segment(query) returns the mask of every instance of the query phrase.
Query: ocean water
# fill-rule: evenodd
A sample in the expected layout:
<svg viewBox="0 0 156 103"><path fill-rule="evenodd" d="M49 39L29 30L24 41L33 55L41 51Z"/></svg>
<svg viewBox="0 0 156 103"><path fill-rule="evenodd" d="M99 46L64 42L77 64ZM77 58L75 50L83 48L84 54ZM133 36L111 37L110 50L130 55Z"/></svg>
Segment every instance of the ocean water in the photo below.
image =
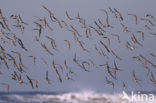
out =
<svg viewBox="0 0 156 103"><path fill-rule="evenodd" d="M61 93L52 93L34 92L30 92L24 93L26 92L15 93L17 92L6 94L8 93L0 93L0 103L156 103L156 100L152 101L129 101L125 99L122 98L122 94L114 94L98 93L90 91L84 91L82 92Z"/></svg>

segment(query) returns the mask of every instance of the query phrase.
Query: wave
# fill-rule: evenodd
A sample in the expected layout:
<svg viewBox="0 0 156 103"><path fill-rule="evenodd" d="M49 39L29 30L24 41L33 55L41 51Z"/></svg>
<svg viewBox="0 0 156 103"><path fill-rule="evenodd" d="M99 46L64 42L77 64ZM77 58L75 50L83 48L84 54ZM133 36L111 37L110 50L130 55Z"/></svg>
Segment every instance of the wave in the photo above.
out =
<svg viewBox="0 0 156 103"><path fill-rule="evenodd" d="M20 94L16 93L8 94L1 94L0 97L0 103L156 103L156 101L149 102L145 101L136 102L136 101L131 102L127 100L123 99L122 98L122 94L112 94L102 93L98 93L91 91L84 91L80 92L76 92L64 93L60 93L56 94L52 93L50 94L49 92L48 94L44 93L32 93L34 94L29 93L25 94L25 93Z"/></svg>

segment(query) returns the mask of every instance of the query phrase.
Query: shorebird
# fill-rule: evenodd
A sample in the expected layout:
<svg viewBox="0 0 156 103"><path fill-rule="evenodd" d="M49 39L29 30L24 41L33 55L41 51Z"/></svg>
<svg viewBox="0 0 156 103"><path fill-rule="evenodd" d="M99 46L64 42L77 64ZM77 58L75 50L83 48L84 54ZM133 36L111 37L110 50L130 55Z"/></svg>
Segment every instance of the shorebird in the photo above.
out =
<svg viewBox="0 0 156 103"><path fill-rule="evenodd" d="M110 34L113 36L117 37L118 43L122 42L120 40L120 35L116 34Z"/></svg>
<svg viewBox="0 0 156 103"><path fill-rule="evenodd" d="M142 59L138 56L133 56L132 58L137 60L137 61L142 63Z"/></svg>
<svg viewBox="0 0 156 103"><path fill-rule="evenodd" d="M140 83L142 80L141 80L137 78L134 70L132 72L134 82L140 86L141 87L142 87Z"/></svg>
<svg viewBox="0 0 156 103"><path fill-rule="evenodd" d="M41 59L44 65L45 64L48 68L48 64L47 61L43 58L41 58Z"/></svg>
<svg viewBox="0 0 156 103"><path fill-rule="evenodd" d="M154 28L155 24L150 20L145 18L141 18L141 20L145 21L152 25Z"/></svg>
<svg viewBox="0 0 156 103"><path fill-rule="evenodd" d="M51 45L52 49L55 49L53 50L59 51L56 47L56 43L54 39L48 36L44 36L51 41Z"/></svg>
<svg viewBox="0 0 156 103"><path fill-rule="evenodd" d="M54 15L46 6L42 5L42 6L52 17Z"/></svg>
<svg viewBox="0 0 156 103"><path fill-rule="evenodd" d="M106 68L108 75L109 73L109 76L116 80L116 76L112 74L111 70L109 69L114 69L110 67L108 63L108 61L105 63L107 64L101 65L98 66L105 66L105 70Z"/></svg>
<svg viewBox="0 0 156 103"><path fill-rule="evenodd" d="M80 37L82 37L76 28L75 28L71 25L70 24L71 29L74 30L74 34L75 33Z"/></svg>
<svg viewBox="0 0 156 103"><path fill-rule="evenodd" d="M82 44L82 43L79 39L78 42L83 51L89 52L90 51L85 48L84 47Z"/></svg>
<svg viewBox="0 0 156 103"><path fill-rule="evenodd" d="M123 32L131 32L127 29L129 28L124 24L121 23L121 25L123 28Z"/></svg>
<svg viewBox="0 0 156 103"><path fill-rule="evenodd" d="M134 17L135 19L135 23L137 26L138 22L138 19L136 15L132 14L127 14Z"/></svg>
<svg viewBox="0 0 156 103"><path fill-rule="evenodd" d="M144 40L144 32L142 31L137 31L137 33L140 33L142 37L143 42Z"/></svg>
<svg viewBox="0 0 156 103"><path fill-rule="evenodd" d="M106 45L101 41L100 42L104 47L107 51L109 54L110 52L110 51Z"/></svg>
<svg viewBox="0 0 156 103"><path fill-rule="evenodd" d="M99 49L97 47L95 43L94 46L94 47L97 53L101 55L101 53Z"/></svg>
<svg viewBox="0 0 156 103"><path fill-rule="evenodd" d="M132 32L132 37L131 38L132 42L141 46L143 46L136 38L134 34Z"/></svg>
<svg viewBox="0 0 156 103"><path fill-rule="evenodd" d="M152 53L149 54L156 59L156 55L155 55Z"/></svg>
<svg viewBox="0 0 156 103"><path fill-rule="evenodd" d="M67 64L67 62L68 61L64 60L64 68L69 69L70 68Z"/></svg>
<svg viewBox="0 0 156 103"><path fill-rule="evenodd" d="M152 18L155 22L155 17L150 14L146 14L146 17Z"/></svg>
<svg viewBox="0 0 156 103"><path fill-rule="evenodd" d="M1 8L0 10L0 19L2 19L4 25L7 29L7 30L11 31L7 23L6 24L6 20L2 13Z"/></svg>
<svg viewBox="0 0 156 103"><path fill-rule="evenodd" d="M71 45L69 41L70 40L64 40L66 43L67 41L68 47L70 50Z"/></svg>
<svg viewBox="0 0 156 103"><path fill-rule="evenodd" d="M43 29L42 25L37 22L33 22L35 23L37 27L38 27L40 28L36 28L32 30L37 30L38 32L39 37L40 37L42 32L42 27Z"/></svg>
<svg viewBox="0 0 156 103"><path fill-rule="evenodd" d="M48 27L49 29L49 30L53 31L53 30L52 26L51 28L47 21L45 16L43 20L45 28Z"/></svg>
<svg viewBox="0 0 156 103"><path fill-rule="evenodd" d="M106 83L107 84L113 85L112 86L114 90L114 88L115 84L113 84L115 83L109 80L107 79L109 78L105 77Z"/></svg>
<svg viewBox="0 0 156 103"><path fill-rule="evenodd" d="M152 72L151 71L151 76L150 80L154 85L156 88L156 80Z"/></svg>
<svg viewBox="0 0 156 103"><path fill-rule="evenodd" d="M73 80L70 76L69 78L69 73L66 73L66 78L65 76L66 80L70 80L74 81L74 78Z"/></svg>
<svg viewBox="0 0 156 103"><path fill-rule="evenodd" d="M28 23L24 22L21 17L22 16L18 15L19 19L22 24L28 25Z"/></svg>
<svg viewBox="0 0 156 103"><path fill-rule="evenodd" d="M45 78L48 84L50 84L50 81L48 77L48 71L46 71L46 78Z"/></svg>
<svg viewBox="0 0 156 103"><path fill-rule="evenodd" d="M13 45L16 46L16 44L15 40L7 36L5 36L5 38L12 42Z"/></svg>
<svg viewBox="0 0 156 103"><path fill-rule="evenodd" d="M122 60L122 58L117 55L113 50L110 50L111 52L115 57L116 58L119 60Z"/></svg>
<svg viewBox="0 0 156 103"><path fill-rule="evenodd" d="M1 56L0 55L0 59L4 64L7 68L8 70L9 68L9 66L5 59Z"/></svg>
<svg viewBox="0 0 156 103"><path fill-rule="evenodd" d="M20 64L23 65L22 59L22 55L18 52L14 51L10 51L13 53L17 55L19 59Z"/></svg>
<svg viewBox="0 0 156 103"><path fill-rule="evenodd" d="M99 18L98 20L99 24L104 28L106 27L106 24L105 26Z"/></svg>
<svg viewBox="0 0 156 103"><path fill-rule="evenodd" d="M114 14L114 17L117 18L118 18L117 13L114 11L112 10L115 10L109 7L109 12L112 14Z"/></svg>
<svg viewBox="0 0 156 103"><path fill-rule="evenodd" d="M51 55L53 56L54 55L46 46L46 45L41 43L41 45L46 51L47 52Z"/></svg>
<svg viewBox="0 0 156 103"><path fill-rule="evenodd" d="M124 81L122 81L122 84L123 90L128 89Z"/></svg>
<svg viewBox="0 0 156 103"><path fill-rule="evenodd" d="M102 37L107 40L109 45L110 45L110 38L106 36Z"/></svg>
<svg viewBox="0 0 156 103"><path fill-rule="evenodd" d="M68 27L68 25L64 20L60 21L63 23L65 27Z"/></svg>
<svg viewBox="0 0 156 103"><path fill-rule="evenodd" d="M114 10L118 15L120 17L120 21L121 19L123 22L123 17L121 13L115 8L114 9Z"/></svg>
<svg viewBox="0 0 156 103"><path fill-rule="evenodd" d="M86 69L85 65L82 63L81 68L86 72L90 72L90 71Z"/></svg>
<svg viewBox="0 0 156 103"><path fill-rule="evenodd" d="M95 20L94 22L95 24L101 31L106 32Z"/></svg>
<svg viewBox="0 0 156 103"><path fill-rule="evenodd" d="M110 76L111 77L116 80L116 78L117 80L116 75L113 75L110 69L111 69L111 68L108 63L107 61L106 64L105 64L107 72Z"/></svg>
<svg viewBox="0 0 156 103"><path fill-rule="evenodd" d="M74 19L70 17L67 11L66 10L66 15L68 20L74 20Z"/></svg>
<svg viewBox="0 0 156 103"><path fill-rule="evenodd" d="M103 11L106 15L106 27L110 27L108 14L106 10L101 9L101 11Z"/></svg>
<svg viewBox="0 0 156 103"><path fill-rule="evenodd" d="M38 82L38 80L34 80L36 88L38 88L39 87Z"/></svg>
<svg viewBox="0 0 156 103"><path fill-rule="evenodd" d="M156 69L156 65L150 61L141 54L139 56L142 58L152 66Z"/></svg>
<svg viewBox="0 0 156 103"><path fill-rule="evenodd" d="M27 79L28 79L30 84L32 88L33 90L34 88L34 86L31 78L27 75L26 74Z"/></svg>
<svg viewBox="0 0 156 103"><path fill-rule="evenodd" d="M60 83L62 83L62 79L61 76L58 71L56 67L56 65L53 59L52 63L52 67L55 71L58 79L59 79Z"/></svg>
<svg viewBox="0 0 156 103"><path fill-rule="evenodd" d="M18 43L21 47L23 49L26 51L28 51L25 47L21 39L19 38L17 38L18 42Z"/></svg>
<svg viewBox="0 0 156 103"><path fill-rule="evenodd" d="M145 27L147 30L151 30L151 28L147 25L145 25Z"/></svg>
<svg viewBox="0 0 156 103"><path fill-rule="evenodd" d="M131 45L127 40L126 44L126 48L130 48L128 49L133 50L137 47Z"/></svg>
<svg viewBox="0 0 156 103"><path fill-rule="evenodd" d="M31 55L32 56L27 56L33 59L34 64L36 64L36 57Z"/></svg>
<svg viewBox="0 0 156 103"><path fill-rule="evenodd" d="M5 29L5 28L4 24L0 21L0 24L3 29Z"/></svg>

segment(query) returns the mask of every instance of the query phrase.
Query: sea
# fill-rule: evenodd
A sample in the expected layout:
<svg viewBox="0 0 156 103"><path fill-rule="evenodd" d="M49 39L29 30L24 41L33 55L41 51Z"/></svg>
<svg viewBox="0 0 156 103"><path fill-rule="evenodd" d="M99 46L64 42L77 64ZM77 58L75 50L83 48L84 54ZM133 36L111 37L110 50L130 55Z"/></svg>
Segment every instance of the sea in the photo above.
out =
<svg viewBox="0 0 156 103"><path fill-rule="evenodd" d="M137 100L131 101L127 99L123 98L123 94L121 93L114 94L104 93L98 93L91 91L84 91L80 92L65 92L61 93L45 92L14 92L8 93L0 92L0 103L156 103L156 97L154 101L145 100Z"/></svg>

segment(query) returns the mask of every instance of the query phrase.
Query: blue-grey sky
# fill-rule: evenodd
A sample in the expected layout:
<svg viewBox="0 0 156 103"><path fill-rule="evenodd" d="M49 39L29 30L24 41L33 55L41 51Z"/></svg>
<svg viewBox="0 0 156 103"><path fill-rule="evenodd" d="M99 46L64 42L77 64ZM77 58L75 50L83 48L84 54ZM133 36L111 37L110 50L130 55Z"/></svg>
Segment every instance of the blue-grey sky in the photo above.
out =
<svg viewBox="0 0 156 103"><path fill-rule="evenodd" d="M17 33L18 37L20 37L25 45L29 50L29 52L25 52L20 48L14 48L9 44L5 47L7 51L13 50L17 51L21 53L23 57L23 61L26 66L28 66L28 69L26 69L28 75L33 78L39 80L39 88L32 90L29 84L28 85L20 84L12 80L10 74L16 69L7 70L5 66L1 64L0 69L3 73L3 75L0 75L0 82L5 82L11 84L11 91L55 91L69 91L90 90L94 90L100 92L111 92L113 91L111 86L105 83L105 77L107 74L105 68L90 68L90 72L85 72L80 68L77 67L72 61L75 51L78 59L82 60L87 60L92 59L97 65L104 64L108 60L112 66L113 64L113 56L107 59L98 55L94 49L93 50L93 46L99 39L96 33L92 31L92 33L94 40L90 40L82 39L86 47L93 52L89 53L83 52L81 48L73 40L73 36L70 32L65 29L60 29L57 23L50 24L54 30L52 32L48 30L43 31L41 35L41 42L47 45L50 43L43 37L46 35L53 37L56 41L57 46L60 52L55 52L54 50L55 55L54 57L50 57L39 44L34 41L34 36L36 36L38 32L32 31L35 27L34 21L36 20L35 16L39 17L43 17L50 18L46 10L41 7L44 5L51 10L58 19L67 21L67 23L72 25L77 28L81 34L85 33L81 26L77 21L69 22L64 12L68 11L69 15L74 18L79 13L81 17L85 19L88 25L94 25L93 21L98 19L105 20L105 16L103 12L100 11L100 9L104 9L108 10L109 7L118 9L121 12L125 19L125 23L128 27L134 31L141 30L145 31L145 40L146 41L142 42L143 46L133 51L127 50L125 47L125 42L128 41L128 34L122 33L121 27L119 27L119 24L111 15L109 20L111 24L115 25L116 28L109 30L108 28L108 33L117 33L121 34L121 44L118 44L115 39L111 39L111 48L117 52L123 59L122 61L116 60L118 65L123 71L118 74L119 81L111 80L115 82L115 91L120 92L122 89L122 81L126 81L125 82L130 90L144 90L146 91L155 90L155 89L149 79L146 75L146 70L143 65L138 63L131 58L132 56L136 56L141 53L142 54L150 59L149 52L156 53L155 43L156 37L149 35L148 31L142 26L146 23L139 20L137 26L135 25L135 21L133 17L127 15L128 13L135 14L140 18L145 17L146 14L151 14L156 17L155 7L156 1L154 0L30 0L0 0L0 9L2 9L3 14L6 18L8 22L12 22L10 24L11 26L14 22L10 20L9 16L12 14L20 14L25 22L27 22L30 26L26 26L24 34L22 34L13 27L11 29L13 33ZM54 71L51 67L52 60L55 60L56 64L63 64L66 58L68 64L74 72L76 72L77 76L71 76L76 81L68 81L63 78L63 83L59 83L59 82ZM135 69L137 77L144 81L140 83L144 86L140 87L133 82L132 77L132 70ZM46 70L50 71L49 72L49 77L52 81L51 85L46 84L45 77ZM33 66L32 60L27 56L32 55L37 56L37 64ZM63 41L67 39L71 42L71 50L68 51L67 44ZM48 67L42 64L41 58L44 58L48 62L49 66ZM5 87L0 87L0 91L5 91ZM156 33L155 27L151 31ZM154 74L155 70L151 68ZM155 62L154 59L151 61ZM97 46L100 48L101 46ZM24 77L27 82L25 77Z"/></svg>

